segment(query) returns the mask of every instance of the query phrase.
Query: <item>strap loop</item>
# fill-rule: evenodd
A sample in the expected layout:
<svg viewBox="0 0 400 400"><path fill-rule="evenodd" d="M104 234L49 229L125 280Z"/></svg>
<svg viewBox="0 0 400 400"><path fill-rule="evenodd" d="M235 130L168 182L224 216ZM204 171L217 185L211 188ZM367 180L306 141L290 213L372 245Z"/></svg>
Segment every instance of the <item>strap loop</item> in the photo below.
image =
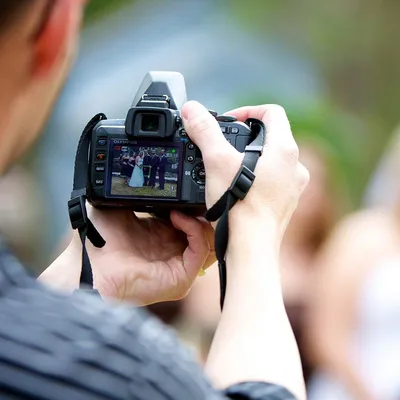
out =
<svg viewBox="0 0 400 400"><path fill-rule="evenodd" d="M91 135L94 128L100 121L108 118L103 114L96 114L89 122L83 131L78 145L75 163L73 189L68 205L68 209L72 228L78 230L82 245L82 267L80 281L80 286L84 288L90 287L93 288L93 276L90 261L86 247L86 238L88 238L93 245L98 248L102 248L106 243L100 234L96 229L88 217L86 208L87 190L87 186L89 174L89 149L91 141Z"/></svg>
<svg viewBox="0 0 400 400"><path fill-rule="evenodd" d="M237 199L243 200L246 196L250 189L253 184L255 177L254 173L248 168L244 165L242 165L239 171L231 185L228 191L232 193Z"/></svg>
<svg viewBox="0 0 400 400"><path fill-rule="evenodd" d="M245 153L254 152L258 153L259 157L263 154L263 151L264 147L262 146L255 146L250 145L245 148Z"/></svg>
<svg viewBox="0 0 400 400"><path fill-rule="evenodd" d="M85 207L86 200L86 196L79 196L71 199L68 203L69 214L72 227L74 230L83 228L87 224L88 220L86 206Z"/></svg>
<svg viewBox="0 0 400 400"><path fill-rule="evenodd" d="M206 212L205 217L208 221L214 222L219 220L216 228L215 237L215 248L218 261L220 281L220 304L222 310L226 291L227 279L226 262L225 257L229 239L229 212L238 200L244 200L251 188L256 177L254 172L258 159L262 155L266 137L265 126L261 121L254 119L249 119L245 122L250 128L254 136L257 136L252 143L246 147L242 165L229 188L215 204Z"/></svg>

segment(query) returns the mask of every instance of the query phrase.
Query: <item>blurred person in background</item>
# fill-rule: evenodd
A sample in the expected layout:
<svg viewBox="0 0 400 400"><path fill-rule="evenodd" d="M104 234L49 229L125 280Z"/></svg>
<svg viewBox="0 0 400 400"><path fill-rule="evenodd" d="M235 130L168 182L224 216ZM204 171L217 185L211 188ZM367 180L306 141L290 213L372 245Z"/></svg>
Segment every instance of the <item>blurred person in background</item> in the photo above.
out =
<svg viewBox="0 0 400 400"><path fill-rule="evenodd" d="M309 385L309 400L396 400L400 398L400 188L398 176L400 171L400 138L398 134L382 160L368 192L368 196L371 207L347 217L338 224L319 255L314 267L319 272L310 290L312 296L311 309L307 334L312 357L318 368Z"/></svg>
<svg viewBox="0 0 400 400"><path fill-rule="evenodd" d="M312 366L309 357L308 345L305 339L306 317L313 300L310 294L313 290L313 278L316 272L315 263L315 258L337 220L347 205L344 187L332 177L335 161L334 153L327 143L320 140L305 139L299 143L301 151L301 161L310 172L312 178L302 197L285 234L281 250L281 276L285 306L298 343L302 360L304 376L307 382L312 370Z"/></svg>
<svg viewBox="0 0 400 400"><path fill-rule="evenodd" d="M207 268L215 259L211 252L208 234L213 236L211 224L172 210L170 222L151 218L140 219L130 210L100 210L89 207L90 218L107 243L102 249L86 245L92 262L94 289L90 294L79 289L82 257L82 243L76 231L68 247L40 277L39 282L32 278L0 239L0 392L2 398L23 399L166 399L216 400L229 399L270 400L306 399L298 349L284 307L279 276L279 250L284 232L309 178L307 170L299 163L298 152L285 111L279 106L266 105L255 107L244 107L230 112L239 122L254 118L264 121L269 137L255 169L257 178L246 198L236 204L229 213L229 240L226 256L228 275L224 308L206 365L206 371L210 381L165 326L131 303L145 305L184 297L202 268ZM1 0L0 5L0 77L2 90L0 96L0 171L3 175L38 137L69 71L77 45L85 0ZM188 135L198 146L202 154L207 175L206 202L208 207L215 204L232 182L243 162L243 156L226 140L216 119L198 102L189 102L183 106L181 114Z"/></svg>

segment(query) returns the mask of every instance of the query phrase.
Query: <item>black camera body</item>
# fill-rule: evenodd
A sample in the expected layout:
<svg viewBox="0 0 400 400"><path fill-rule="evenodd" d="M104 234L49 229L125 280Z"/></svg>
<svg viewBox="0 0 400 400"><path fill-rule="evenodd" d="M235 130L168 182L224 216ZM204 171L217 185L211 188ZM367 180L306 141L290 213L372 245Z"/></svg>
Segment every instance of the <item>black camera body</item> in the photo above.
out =
<svg viewBox="0 0 400 400"><path fill-rule="evenodd" d="M149 72L145 78L128 113L126 120L102 120L93 128L90 150L88 201L96 207L128 208L134 211L159 214L165 214L172 209L179 209L188 214L201 215L205 210L205 188L206 176L201 152L191 141L184 128L180 114L180 109L186 101L186 90L183 76L175 72ZM248 125L238 121L233 116L220 116L210 111L217 120L224 136L240 153L255 139Z"/></svg>

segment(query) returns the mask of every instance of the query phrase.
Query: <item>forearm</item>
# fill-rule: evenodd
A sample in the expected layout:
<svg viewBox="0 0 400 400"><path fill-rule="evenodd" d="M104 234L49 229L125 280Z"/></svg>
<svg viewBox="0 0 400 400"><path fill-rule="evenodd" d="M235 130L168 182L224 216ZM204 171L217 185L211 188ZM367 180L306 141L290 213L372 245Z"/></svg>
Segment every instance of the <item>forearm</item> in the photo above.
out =
<svg viewBox="0 0 400 400"><path fill-rule="evenodd" d="M266 381L284 386L300 399L305 399L305 392L300 359L295 339L285 311L281 290L278 262L279 249L277 236L264 220L248 218L239 223L231 223L230 242L227 257L227 289L224 309L210 352L206 367L207 373L217 386L223 388L239 382L248 381Z"/></svg>
<svg viewBox="0 0 400 400"><path fill-rule="evenodd" d="M68 247L39 277L39 281L52 288L66 292L72 292L79 288L81 265L80 252L73 241Z"/></svg>

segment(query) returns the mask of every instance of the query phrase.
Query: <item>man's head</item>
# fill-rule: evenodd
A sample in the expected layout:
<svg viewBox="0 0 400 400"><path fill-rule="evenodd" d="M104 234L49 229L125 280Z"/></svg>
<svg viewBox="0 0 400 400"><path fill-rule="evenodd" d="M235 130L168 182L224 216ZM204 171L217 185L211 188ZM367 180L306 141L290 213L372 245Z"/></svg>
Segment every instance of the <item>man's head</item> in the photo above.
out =
<svg viewBox="0 0 400 400"><path fill-rule="evenodd" d="M164 156L165 154L165 150L161 150L161 156Z"/></svg>
<svg viewBox="0 0 400 400"><path fill-rule="evenodd" d="M4 172L37 138L43 127L60 90L68 74L76 47L85 0L0 0L0 166L0 174Z"/></svg>

